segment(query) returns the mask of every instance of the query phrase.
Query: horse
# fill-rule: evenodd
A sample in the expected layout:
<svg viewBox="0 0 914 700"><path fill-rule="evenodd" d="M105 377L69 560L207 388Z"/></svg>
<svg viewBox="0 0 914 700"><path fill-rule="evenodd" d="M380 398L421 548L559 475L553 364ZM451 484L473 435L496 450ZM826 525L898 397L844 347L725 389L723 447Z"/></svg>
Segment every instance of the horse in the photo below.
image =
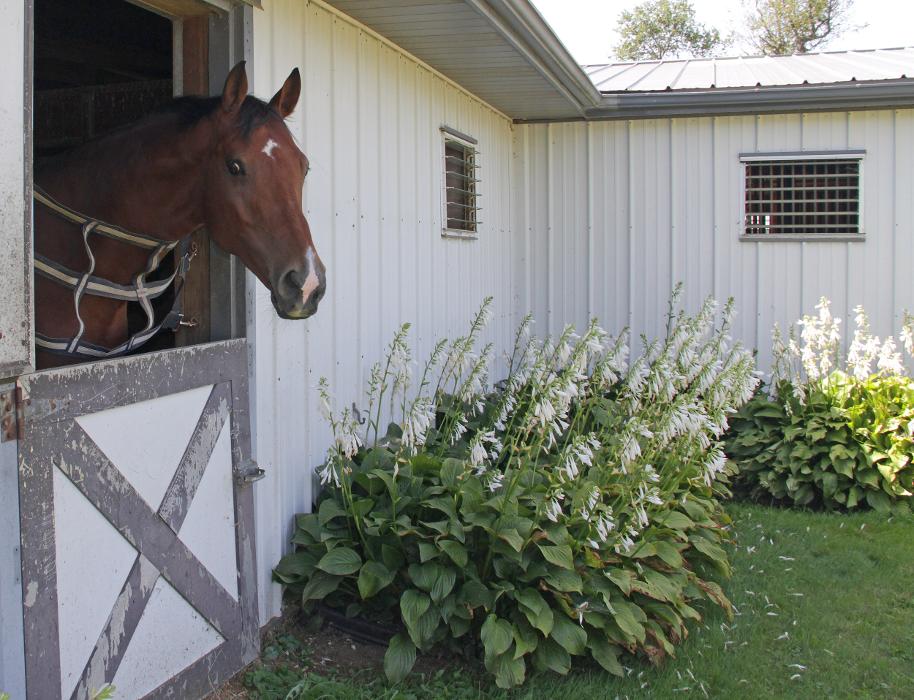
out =
<svg viewBox="0 0 914 700"><path fill-rule="evenodd" d="M309 163L284 122L300 101L301 81L297 67L269 103L249 95L244 61L230 71L220 97L181 97L131 125L87 143L36 167L34 222L35 268L36 364L39 369L131 353L165 324L154 317L149 300L169 285L149 278L166 254L202 227L215 243L238 258L270 290L274 310L284 319L304 319L314 314L326 289L326 268L317 254L302 206L302 194ZM130 301L140 302L148 317L145 333L129 335L127 310ZM176 273L164 281L180 278L191 255L186 254L175 263Z"/></svg>

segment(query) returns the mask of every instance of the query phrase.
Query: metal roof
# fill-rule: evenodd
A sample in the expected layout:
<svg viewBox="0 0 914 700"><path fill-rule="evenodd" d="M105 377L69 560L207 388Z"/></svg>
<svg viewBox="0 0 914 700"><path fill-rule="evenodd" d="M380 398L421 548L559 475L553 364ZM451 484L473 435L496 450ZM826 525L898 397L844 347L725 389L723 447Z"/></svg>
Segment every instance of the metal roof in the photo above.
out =
<svg viewBox="0 0 914 700"><path fill-rule="evenodd" d="M616 93L705 90L762 87L779 87L809 85L830 85L889 80L914 79L914 47L815 53L777 57L761 56L649 61L584 66L585 70L601 93Z"/></svg>

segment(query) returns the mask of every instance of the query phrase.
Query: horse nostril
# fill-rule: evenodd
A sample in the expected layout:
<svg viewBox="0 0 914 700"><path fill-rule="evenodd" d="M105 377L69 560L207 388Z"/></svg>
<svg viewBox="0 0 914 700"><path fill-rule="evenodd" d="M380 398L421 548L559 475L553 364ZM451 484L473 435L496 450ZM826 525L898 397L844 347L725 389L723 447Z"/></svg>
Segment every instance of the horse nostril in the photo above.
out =
<svg viewBox="0 0 914 700"><path fill-rule="evenodd" d="M291 294L300 294L305 278L303 274L297 270L291 269L284 274L281 279L281 285L285 291Z"/></svg>

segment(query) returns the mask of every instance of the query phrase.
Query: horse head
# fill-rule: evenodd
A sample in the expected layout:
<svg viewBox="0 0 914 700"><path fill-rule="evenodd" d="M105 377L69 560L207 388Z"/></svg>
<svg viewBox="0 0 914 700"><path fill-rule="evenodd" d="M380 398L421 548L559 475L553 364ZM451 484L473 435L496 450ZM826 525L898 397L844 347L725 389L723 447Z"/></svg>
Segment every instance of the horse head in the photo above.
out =
<svg viewBox="0 0 914 700"><path fill-rule="evenodd" d="M309 169L308 159L299 148L285 122L297 105L301 90L301 81L298 69L294 70L268 105L249 95L245 66L243 61L233 69L227 78L220 103L210 121L213 142L203 167L202 194L204 221L212 239L224 249L235 255L270 289L273 304L279 316L289 319L304 319L315 313L326 288L326 270L315 249L308 223L303 213L302 196L304 181Z"/></svg>

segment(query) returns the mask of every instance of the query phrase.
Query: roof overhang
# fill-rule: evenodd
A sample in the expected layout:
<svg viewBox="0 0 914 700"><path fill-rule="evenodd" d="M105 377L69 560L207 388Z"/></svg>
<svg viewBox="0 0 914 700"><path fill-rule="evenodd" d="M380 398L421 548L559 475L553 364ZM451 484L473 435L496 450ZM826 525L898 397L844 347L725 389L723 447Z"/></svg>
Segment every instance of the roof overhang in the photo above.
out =
<svg viewBox="0 0 914 700"><path fill-rule="evenodd" d="M600 105L600 92L528 0L390 0L382 3L375 0L318 0L346 14L416 57L512 119L556 119L583 118L586 110Z"/></svg>
<svg viewBox="0 0 914 700"><path fill-rule="evenodd" d="M631 92L603 94L599 106L586 109L583 118L600 120L711 116L857 110L914 107L914 79L862 82L850 84L790 86L655 92Z"/></svg>

